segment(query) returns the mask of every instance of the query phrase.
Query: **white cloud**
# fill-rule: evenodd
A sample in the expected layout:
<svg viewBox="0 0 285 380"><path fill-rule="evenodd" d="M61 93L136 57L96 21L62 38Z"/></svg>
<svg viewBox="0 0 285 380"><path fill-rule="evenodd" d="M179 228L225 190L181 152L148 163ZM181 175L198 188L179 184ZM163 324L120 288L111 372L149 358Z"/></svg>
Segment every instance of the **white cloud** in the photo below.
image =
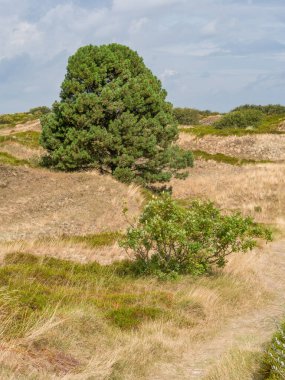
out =
<svg viewBox="0 0 285 380"><path fill-rule="evenodd" d="M175 4L180 3L185 3L186 0L113 0L113 10L121 12L122 11L139 11L156 8L157 7L164 7Z"/></svg>
<svg viewBox="0 0 285 380"><path fill-rule="evenodd" d="M204 25L201 30L202 35L209 36L215 35L217 32L217 21L215 20L213 20Z"/></svg>
<svg viewBox="0 0 285 380"><path fill-rule="evenodd" d="M228 52L228 50L218 46L219 45L209 42L199 42L195 44L185 44L164 46L164 47L157 49L160 51L165 52L169 54L180 56L206 57L211 55L214 54L224 54Z"/></svg>
<svg viewBox="0 0 285 380"><path fill-rule="evenodd" d="M148 23L148 18L144 17L137 19L132 21L130 26L129 31L131 34L140 32L144 26Z"/></svg>
<svg viewBox="0 0 285 380"><path fill-rule="evenodd" d="M5 112L5 108L20 110L23 104L32 106L44 101L48 103L58 95L59 85L63 78L68 56L76 51L78 47L91 43L97 45L113 42L123 43L138 51L155 74L164 80L170 98L176 105L187 105L205 108L225 109L225 105L247 97L245 87L260 72L268 75L274 71L280 77L284 64L285 49L283 44L285 24L285 0L254 0L250 2L242 0L145 0L47 0L40 2L36 0L0 0L0 93L0 112ZM267 92L264 96L269 98L276 88L278 81L274 81L271 88L271 94ZM219 91L220 96L213 100L208 96ZM285 103L285 94L278 102ZM276 96L282 93L278 90Z"/></svg>
<svg viewBox="0 0 285 380"><path fill-rule="evenodd" d="M166 69L158 76L163 80L164 80L170 77L172 77L178 74L179 73L175 70L171 69Z"/></svg>

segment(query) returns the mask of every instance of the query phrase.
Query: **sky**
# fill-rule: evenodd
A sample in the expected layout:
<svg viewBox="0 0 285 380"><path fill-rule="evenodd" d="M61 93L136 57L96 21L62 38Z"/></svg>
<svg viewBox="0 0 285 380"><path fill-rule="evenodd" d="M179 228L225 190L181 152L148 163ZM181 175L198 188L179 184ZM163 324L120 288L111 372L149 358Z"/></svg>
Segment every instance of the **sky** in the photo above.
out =
<svg viewBox="0 0 285 380"><path fill-rule="evenodd" d="M168 94L168 98L175 106L196 108L224 112L244 103L259 104L279 103L285 105L285 0L87 0L0 0L0 113L21 112L37 106L45 105L50 106L59 96L60 86L65 74L68 57L76 52L79 47L89 44L98 45L115 42L127 45L138 52L144 59L145 63L161 81Z"/></svg>

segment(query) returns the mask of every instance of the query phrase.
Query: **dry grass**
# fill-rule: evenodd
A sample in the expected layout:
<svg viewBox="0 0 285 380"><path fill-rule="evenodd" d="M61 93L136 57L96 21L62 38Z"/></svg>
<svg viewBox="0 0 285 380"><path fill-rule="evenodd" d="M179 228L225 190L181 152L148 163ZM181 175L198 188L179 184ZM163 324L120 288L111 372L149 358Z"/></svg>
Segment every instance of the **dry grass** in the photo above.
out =
<svg viewBox="0 0 285 380"><path fill-rule="evenodd" d="M239 210L245 214L253 216L258 222L269 223L284 224L285 206L285 164L267 164L249 165L242 167L235 167L220 163L199 161L201 162L196 162L196 167L190 171L190 175L185 181L177 180L172 180L173 194L176 198L185 199L200 198L212 200L225 210Z"/></svg>
<svg viewBox="0 0 285 380"><path fill-rule="evenodd" d="M260 160L281 161L285 161L285 135L263 134L259 135L239 136L214 136L210 135L199 138L193 135L185 133L180 133L179 145L185 149L205 151L212 154L221 153L229 156L246 159Z"/></svg>
<svg viewBox="0 0 285 380"><path fill-rule="evenodd" d="M155 378L157 364L160 370L174 362L179 363L179 359L189 348L189 344L194 347L212 338L223 329L225 324L230 318L243 315L250 310L258 310L268 302L267 293L260 282L259 276L252 268L252 262L244 255L239 257L242 271L236 268L237 261L232 261L225 273L218 273L213 276L197 279L189 277L173 282L161 282L154 279L132 279L100 274L90 277L90 282L81 283L80 277L76 280L77 269L74 269L74 277L71 283L63 281L54 271L46 271L44 262L41 271L32 268L34 264L23 265L23 271L18 271L17 267L7 266L11 272L10 292L2 286L1 300L6 299L6 306L2 304L0 316L2 329L2 344L0 348L0 378L47 379L61 378L74 379L94 378L99 379L134 379L165 378L160 374ZM39 285L46 286L52 289L53 297L59 292L65 297L54 298L39 313L37 309L25 319L17 321L22 324L20 328L21 334L10 339L5 330L16 321L3 314L9 304L9 296L14 300L16 288L11 288L16 272L21 285L30 284L36 293ZM137 302L143 305L150 305L155 299L155 305L163 311L162 317L140 323L138 327L130 330L116 327L102 314L102 310L94 305L90 300L107 296L109 301L112 294L118 298L116 302L101 304L113 308L123 307L125 300L137 297ZM80 296L75 304L70 301L73 293L78 289ZM257 272L259 269L258 252L255 256ZM53 268L61 268L60 263ZM30 302L29 296L24 302ZM68 270L63 271L68 277ZM44 274L43 281L40 273ZM61 285L56 285L59 280Z"/></svg>
<svg viewBox="0 0 285 380"><path fill-rule="evenodd" d="M0 151L3 152L7 153L19 159L26 160L33 160L31 161L39 160L43 153L43 149L32 149L18 143L10 142L6 142L8 143L2 143L0 146Z"/></svg>
<svg viewBox="0 0 285 380"><path fill-rule="evenodd" d="M2 239L0 246L1 260L8 254L34 254L40 257L39 264L0 264L0 320L1 324L0 379L108 379L112 380L153 379L162 380L200 378L217 357L223 357L208 375L207 380L248 379L257 367L254 351L267 339L275 325L271 318L280 316L285 288L283 264L284 245L263 247L249 254L232 256L225 270L208 277L196 279L188 277L175 281L161 282L152 278L140 279L118 277L115 271L106 273L104 268L91 275L82 273L82 264L67 264L60 260L51 268L44 263L46 255L85 264L95 260L105 265L125 256L115 242L102 247L93 247L86 241L61 238L62 234L77 235L123 230L127 224L122 212L124 206L128 206L130 215L137 216L143 201L139 188L125 186L106 176L102 177L96 172L66 174L34 169L1 167L0 184L0 211L3 218L0 228ZM198 161L186 181L172 180L174 196L185 201L197 197L211 199L226 210L238 210L252 215L260 222L284 224L285 202L285 165L281 163L239 167L211 162ZM121 328L127 321L117 321L122 312L128 312L130 307L138 307L145 311L154 307L159 309L159 313L135 322L135 328ZM27 315L19 319L23 308L27 308ZM242 345L232 346L238 340Z"/></svg>
<svg viewBox="0 0 285 380"><path fill-rule="evenodd" d="M41 169L32 169L20 167L14 168L7 166L0 166L0 212L3 217L0 226L1 241L35 239L44 236L54 237L64 235L83 235L111 231L118 231L124 229L127 223L122 210L127 207L131 216L138 216L143 198L138 187L132 186L127 186L114 180L111 176L99 175L96 171L76 173L64 173L52 172Z"/></svg>
<svg viewBox="0 0 285 380"><path fill-rule="evenodd" d="M83 263L93 262L95 261L103 265L111 264L112 262L121 260L127 257L124 250L118 246L116 242L102 246L92 247L86 242L75 242L71 240L69 241L65 238L57 237L59 238L51 238L28 240L23 240L7 242L0 242L0 260L4 258L8 254L15 252L22 253L28 253L39 256L49 256L66 260L70 260Z"/></svg>
<svg viewBox="0 0 285 380"><path fill-rule="evenodd" d="M249 346L247 350L246 343L243 348L238 349L238 348L232 350L221 358L213 367L208 374L203 380L251 380L253 379L258 380L258 379L262 380L263 379L260 373L260 365L261 353L256 351Z"/></svg>

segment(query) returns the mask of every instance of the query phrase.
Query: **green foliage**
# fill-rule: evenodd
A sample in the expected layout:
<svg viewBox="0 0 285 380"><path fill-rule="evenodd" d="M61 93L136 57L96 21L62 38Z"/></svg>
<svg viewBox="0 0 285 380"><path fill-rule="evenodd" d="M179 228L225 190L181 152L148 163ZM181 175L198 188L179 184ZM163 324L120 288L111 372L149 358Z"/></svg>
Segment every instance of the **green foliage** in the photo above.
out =
<svg viewBox="0 0 285 380"><path fill-rule="evenodd" d="M245 109L247 110L243 110L231 112L223 116L220 120L215 123L214 124L215 128L221 129L230 127L233 128L254 128L258 126L262 121L263 117L263 113L261 111L253 109Z"/></svg>
<svg viewBox="0 0 285 380"><path fill-rule="evenodd" d="M51 112L51 109L46 106L38 106L40 107L31 108L29 111L29 113L34 114L34 115L38 116L38 117Z"/></svg>
<svg viewBox="0 0 285 380"><path fill-rule="evenodd" d="M138 274L160 273L175 274L191 274L198 275L212 270L215 266L222 267L226 264L226 258L229 254L237 252L245 252L253 248L256 243L255 238L260 237L270 240L271 236L269 231L253 222L251 218L246 218L238 213L229 216L221 214L220 210L215 207L213 203L194 201L190 203L189 207L184 207L174 200L167 194L163 194L162 197L154 199L147 204L137 224L129 228L121 244L135 259L133 266L134 271Z"/></svg>
<svg viewBox="0 0 285 380"><path fill-rule="evenodd" d="M279 328L278 332L274 336L266 352L263 363L264 371L266 375L265 378L269 380L281 380L285 378L285 322Z"/></svg>
<svg viewBox="0 0 285 380"><path fill-rule="evenodd" d="M184 125L194 125L199 123L200 115L199 111L195 109L189 108L174 108L173 111L174 115L176 118L179 124Z"/></svg>
<svg viewBox="0 0 285 380"><path fill-rule="evenodd" d="M142 183L149 183L157 181L168 181L171 177L192 164L192 153L182 151L172 145L178 137L177 124L173 115L171 103L166 102L166 92L161 86L161 82L151 73L137 53L125 46L117 44L98 46L91 45L80 48L68 61L67 73L61 87L61 100L53 105L52 112L42 118L43 129L41 139L42 146L47 149L49 156L48 163L58 169L65 170L72 170L92 167L97 168L102 172L110 172L118 179L125 182L136 181Z"/></svg>
<svg viewBox="0 0 285 380"><path fill-rule="evenodd" d="M234 108L231 112L239 111L252 110L256 110L261 112L265 114L266 115L285 115L285 106L279 104L273 105L272 104L264 106L260 105L255 105L247 104Z"/></svg>
<svg viewBox="0 0 285 380"><path fill-rule="evenodd" d="M9 114L4 114L0 115L0 128L10 127L19 124L25 123L29 121L32 121L37 119L44 114L45 114L50 111L49 108L42 106L44 107L40 107L34 108L32 109L28 112Z"/></svg>
<svg viewBox="0 0 285 380"><path fill-rule="evenodd" d="M217 114L217 112L213 112L209 110L199 110L191 108L180 108L178 107L173 109L173 112L175 117L180 125L198 125L201 118Z"/></svg>
<svg viewBox="0 0 285 380"><path fill-rule="evenodd" d="M280 115L276 116L265 116L262 121L260 125L256 128L241 128L225 127L222 129L218 129L212 125L199 125L192 128L180 128L180 131L189 134L194 135L198 137L202 137L207 135L228 136L233 136L231 135L239 136L270 133L271 134L283 134L285 133L279 130L278 129L279 124L284 121L284 117L280 117Z"/></svg>

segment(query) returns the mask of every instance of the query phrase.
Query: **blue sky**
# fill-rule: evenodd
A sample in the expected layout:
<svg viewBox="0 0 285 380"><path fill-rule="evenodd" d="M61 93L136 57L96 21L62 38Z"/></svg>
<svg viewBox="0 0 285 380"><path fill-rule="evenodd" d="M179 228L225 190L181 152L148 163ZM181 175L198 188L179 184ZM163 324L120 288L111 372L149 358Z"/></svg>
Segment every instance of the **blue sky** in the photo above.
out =
<svg viewBox="0 0 285 380"><path fill-rule="evenodd" d="M285 0L95 0L0 0L0 113L19 112L40 105L51 105L58 97L60 86L64 76L68 57L76 51L78 47L88 44L98 45L114 42L125 44L138 51L144 58L145 62L161 80L168 93L168 99L176 106L185 106L224 111L245 103L265 104L272 103L285 103Z"/></svg>

